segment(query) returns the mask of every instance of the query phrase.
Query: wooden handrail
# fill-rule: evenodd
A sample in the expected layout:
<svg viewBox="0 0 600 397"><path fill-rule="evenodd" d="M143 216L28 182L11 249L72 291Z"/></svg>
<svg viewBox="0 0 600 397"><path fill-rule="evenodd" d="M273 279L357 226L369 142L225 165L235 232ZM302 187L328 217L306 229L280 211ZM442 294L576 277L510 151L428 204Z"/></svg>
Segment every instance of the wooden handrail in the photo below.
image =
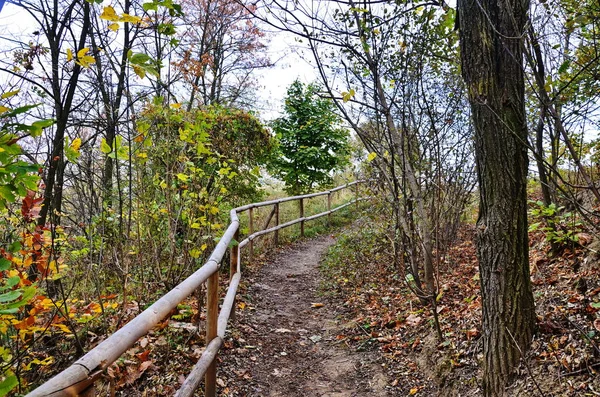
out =
<svg viewBox="0 0 600 397"><path fill-rule="evenodd" d="M106 369L151 329L162 320L186 298L218 271L224 254L233 242L230 270L231 276L226 296L218 316L214 314L206 321L216 325L216 333L208 343L204 352L176 396L181 397L191 396L210 367L223 343L228 321L234 310L235 298L241 278L240 249L257 237L273 232L277 235L278 231L289 226L327 216L352 204L369 198L359 198L357 188L356 198L331 210L330 198L332 193L367 181L357 180L327 191L250 204L232 209L230 213L231 222L205 264L136 317L66 369L28 394L27 397L64 396L74 396L86 393L93 396L93 385ZM279 205L284 202L306 199L328 194L328 211L310 216L304 216L289 222L279 225ZM276 226L260 231L252 233L239 243L235 241L239 233L240 220L237 213L273 204ZM208 296L217 296L218 283L208 283ZM207 385L207 397L214 396L215 384Z"/></svg>

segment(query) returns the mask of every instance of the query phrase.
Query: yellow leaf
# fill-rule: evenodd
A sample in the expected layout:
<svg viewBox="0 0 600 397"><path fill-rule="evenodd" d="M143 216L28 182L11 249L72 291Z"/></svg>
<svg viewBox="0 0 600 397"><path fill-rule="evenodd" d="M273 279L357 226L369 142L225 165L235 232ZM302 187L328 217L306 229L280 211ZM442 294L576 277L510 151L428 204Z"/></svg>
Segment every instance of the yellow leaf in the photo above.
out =
<svg viewBox="0 0 600 397"><path fill-rule="evenodd" d="M54 363L54 357L50 356L43 360L40 360L35 358L30 362L33 364L35 364L45 366L49 365L53 363ZM57 325L59 324L54 324Z"/></svg>
<svg viewBox="0 0 600 397"><path fill-rule="evenodd" d="M414 395L418 392L418 388L412 388L411 390L410 388L409 395Z"/></svg>
<svg viewBox="0 0 600 397"><path fill-rule="evenodd" d="M16 90L8 92L2 94L0 97L2 99L6 99L11 97L14 96L19 93L20 90Z"/></svg>
<svg viewBox="0 0 600 397"><path fill-rule="evenodd" d="M72 333L70 329L63 324L52 324L53 326L58 328L63 332L67 334L71 334Z"/></svg>
<svg viewBox="0 0 600 397"><path fill-rule="evenodd" d="M201 250L204 251L207 249L207 244L204 244L201 246Z"/></svg>
<svg viewBox="0 0 600 397"><path fill-rule="evenodd" d="M179 109L181 106L181 104L179 103L174 103L169 106L174 109Z"/></svg>
<svg viewBox="0 0 600 397"><path fill-rule="evenodd" d="M112 6L108 6L104 7L103 11L100 16L100 18L108 21L112 21L115 22L119 20L119 18L114 9Z"/></svg>
<svg viewBox="0 0 600 397"><path fill-rule="evenodd" d="M46 309L54 307L54 303L51 299L47 298L44 298L40 303L40 304L42 307L42 308Z"/></svg>
<svg viewBox="0 0 600 397"><path fill-rule="evenodd" d="M353 98L355 94L355 90L351 88L349 92L342 92L342 98L344 103L349 101Z"/></svg>
<svg viewBox="0 0 600 397"><path fill-rule="evenodd" d="M73 59L73 53L71 49L67 49L66 51L67 61L68 62L72 61Z"/></svg>
<svg viewBox="0 0 600 397"><path fill-rule="evenodd" d="M136 24L140 22L141 22L141 18L137 16L130 15L126 13L123 13L121 18L120 19L121 22L132 23Z"/></svg>
<svg viewBox="0 0 600 397"><path fill-rule="evenodd" d="M201 253L201 251L197 249L194 249L189 252L191 257L195 259L199 257Z"/></svg>
<svg viewBox="0 0 600 397"><path fill-rule="evenodd" d="M80 58L79 57L77 63L84 68L89 68L89 66L95 62L95 58L91 56L84 56Z"/></svg>
<svg viewBox="0 0 600 397"><path fill-rule="evenodd" d="M113 23L108 26L108 27L110 30L115 31L115 32L119 30L119 24L117 23Z"/></svg>
<svg viewBox="0 0 600 397"><path fill-rule="evenodd" d="M144 69L138 65L132 65L132 67L137 76L143 79L145 77L146 73Z"/></svg>
<svg viewBox="0 0 600 397"><path fill-rule="evenodd" d="M79 151L82 142L81 138L77 137L79 138L74 139L70 146L73 150L78 151Z"/></svg>
<svg viewBox="0 0 600 397"><path fill-rule="evenodd" d="M10 108L0 105L0 114L3 113L4 113L10 110Z"/></svg>
<svg viewBox="0 0 600 397"><path fill-rule="evenodd" d="M85 56L89 52L89 48L87 47L85 47L77 52L77 58L81 58Z"/></svg>
<svg viewBox="0 0 600 397"><path fill-rule="evenodd" d="M367 161L370 162L374 160L377 156L377 154L373 152L372 152L370 153L369 153L367 157Z"/></svg>

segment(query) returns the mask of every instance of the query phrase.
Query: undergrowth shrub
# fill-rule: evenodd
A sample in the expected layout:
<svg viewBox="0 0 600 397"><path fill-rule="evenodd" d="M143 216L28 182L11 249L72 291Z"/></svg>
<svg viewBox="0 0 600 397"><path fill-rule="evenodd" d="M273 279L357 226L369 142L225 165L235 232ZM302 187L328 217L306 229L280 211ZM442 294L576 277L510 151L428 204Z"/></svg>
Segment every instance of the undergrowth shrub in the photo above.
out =
<svg viewBox="0 0 600 397"><path fill-rule="evenodd" d="M337 241L327 252L321 264L321 271L324 276L321 287L322 293L344 297L357 290L374 287L380 281L384 281L381 276L394 278L393 261L389 253L389 240L387 236L388 231L382 222L376 222L370 215L363 215L349 227L343 230L338 237Z"/></svg>

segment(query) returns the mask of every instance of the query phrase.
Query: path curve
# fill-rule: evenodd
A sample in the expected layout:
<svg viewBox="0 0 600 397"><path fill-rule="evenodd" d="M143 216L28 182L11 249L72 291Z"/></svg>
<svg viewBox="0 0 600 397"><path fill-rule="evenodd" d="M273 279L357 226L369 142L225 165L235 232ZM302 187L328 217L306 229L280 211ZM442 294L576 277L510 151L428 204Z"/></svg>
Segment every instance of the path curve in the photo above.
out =
<svg viewBox="0 0 600 397"><path fill-rule="evenodd" d="M317 293L320 279L318 266L323 253L336 241L330 235L296 243L289 249L283 250L262 267L251 284L248 293L253 309L240 314L234 326L238 346L227 353L223 364L237 375L228 381L229 395L250 396L322 397L387 396L386 388L387 380L373 353L364 352L355 353L336 343L336 336L344 331L338 320L338 312L333 302L327 302Z"/></svg>

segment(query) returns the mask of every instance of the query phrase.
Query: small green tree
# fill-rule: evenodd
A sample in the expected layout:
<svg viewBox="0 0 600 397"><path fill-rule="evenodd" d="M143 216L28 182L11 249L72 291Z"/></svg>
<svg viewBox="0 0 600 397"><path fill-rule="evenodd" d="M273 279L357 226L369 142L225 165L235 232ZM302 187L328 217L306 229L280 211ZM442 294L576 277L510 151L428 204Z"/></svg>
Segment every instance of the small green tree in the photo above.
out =
<svg viewBox="0 0 600 397"><path fill-rule="evenodd" d="M331 183L333 171L341 169L348 164L349 147L348 142L349 134L347 130L341 127L341 121L334 111L334 105L332 101L318 96L318 86L311 84L305 85L297 80L288 88L284 109L285 115L275 120L272 125L278 141L278 154L271 165L271 170L276 176L284 181L286 186L285 190L290 194L299 194L308 192L319 186Z"/></svg>

